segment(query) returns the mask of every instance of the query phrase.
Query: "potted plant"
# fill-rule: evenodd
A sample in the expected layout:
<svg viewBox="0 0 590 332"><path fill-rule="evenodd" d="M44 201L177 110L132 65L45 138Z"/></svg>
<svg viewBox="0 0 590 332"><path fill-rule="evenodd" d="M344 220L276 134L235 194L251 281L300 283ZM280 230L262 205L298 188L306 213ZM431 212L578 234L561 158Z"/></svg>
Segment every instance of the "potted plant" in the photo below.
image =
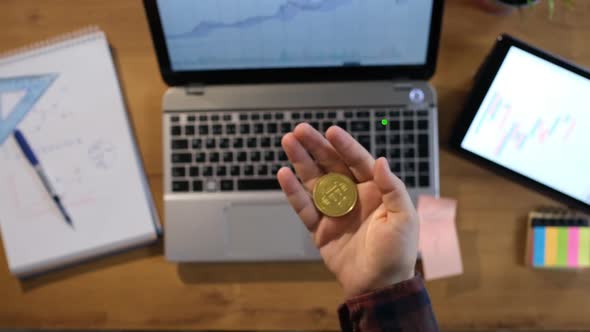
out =
<svg viewBox="0 0 590 332"><path fill-rule="evenodd" d="M477 0L482 8L490 12L501 14L507 14L512 12L517 9L522 8L533 5L539 2L541 0ZM551 18L554 11L556 0L547 0L549 9L549 14ZM572 5L573 0L561 0L568 5Z"/></svg>

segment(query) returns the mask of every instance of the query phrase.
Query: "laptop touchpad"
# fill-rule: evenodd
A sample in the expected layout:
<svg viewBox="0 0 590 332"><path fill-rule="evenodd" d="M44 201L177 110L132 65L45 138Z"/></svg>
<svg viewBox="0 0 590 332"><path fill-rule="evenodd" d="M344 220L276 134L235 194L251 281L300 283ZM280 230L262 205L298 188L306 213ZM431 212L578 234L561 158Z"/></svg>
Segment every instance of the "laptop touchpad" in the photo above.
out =
<svg viewBox="0 0 590 332"><path fill-rule="evenodd" d="M304 242L302 236L305 236L301 223L289 205L282 203L269 203L265 204L231 205L227 212L227 241L226 246L228 255L233 258L251 259L278 259L285 256L290 257L304 255Z"/></svg>

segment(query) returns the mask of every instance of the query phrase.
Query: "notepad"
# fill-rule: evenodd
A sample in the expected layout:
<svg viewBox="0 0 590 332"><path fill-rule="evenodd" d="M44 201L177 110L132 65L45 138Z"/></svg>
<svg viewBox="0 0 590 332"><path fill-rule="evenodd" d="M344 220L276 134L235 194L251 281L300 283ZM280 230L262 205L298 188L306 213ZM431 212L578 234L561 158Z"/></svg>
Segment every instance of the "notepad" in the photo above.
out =
<svg viewBox="0 0 590 332"><path fill-rule="evenodd" d="M586 268L590 267L590 230L588 218L581 215L565 211L536 211L530 213L528 223L527 255L526 259L528 264L536 268L565 268L573 269Z"/></svg>
<svg viewBox="0 0 590 332"><path fill-rule="evenodd" d="M96 29L87 29L17 51L0 57L0 228L10 270L16 276L26 276L101 255L151 242L156 239L160 228L152 199L131 129L110 50L104 33ZM68 225L11 136L13 128L19 128L26 136L71 216L74 227Z"/></svg>
<svg viewBox="0 0 590 332"><path fill-rule="evenodd" d="M460 249L455 222L457 202L453 199L439 198L424 195L419 197L418 202L418 213L420 220L420 231L419 246L425 279L429 280L455 276L463 273L463 267Z"/></svg>

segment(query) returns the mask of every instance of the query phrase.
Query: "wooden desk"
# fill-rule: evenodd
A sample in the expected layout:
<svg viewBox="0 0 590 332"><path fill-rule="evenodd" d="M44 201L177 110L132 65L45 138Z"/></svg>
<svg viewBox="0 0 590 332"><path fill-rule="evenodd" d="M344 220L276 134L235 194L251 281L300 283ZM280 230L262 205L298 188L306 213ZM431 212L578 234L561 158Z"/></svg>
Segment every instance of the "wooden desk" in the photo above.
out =
<svg viewBox="0 0 590 332"><path fill-rule="evenodd" d="M153 246L86 264L21 283L9 275L3 253L0 252L0 327L19 327L117 329L212 329L233 330L244 329L333 330L338 328L336 308L342 298L339 287L320 263L294 264L264 264L174 265L163 261L161 246ZM525 215L536 206L554 203L539 195L481 169L442 150L441 154L442 194L459 199L458 226L465 268L464 276L427 283L440 324L445 328L519 328L523 327L590 328L590 272L546 272L529 270L522 265ZM122 78L152 189L161 214L162 208L162 180L160 106L165 87L160 78L142 6L140 0L3 0L0 6L0 49L6 50L90 24L97 24L105 30L118 55ZM554 19L550 22L545 5L520 15L505 17L490 16L475 8L472 0L449 0L446 9L438 70L433 82L439 91L440 107L440 138L443 146L448 140L453 123L469 88L470 80L498 34L506 31L590 68L590 1L576 1L575 12L559 8Z"/></svg>

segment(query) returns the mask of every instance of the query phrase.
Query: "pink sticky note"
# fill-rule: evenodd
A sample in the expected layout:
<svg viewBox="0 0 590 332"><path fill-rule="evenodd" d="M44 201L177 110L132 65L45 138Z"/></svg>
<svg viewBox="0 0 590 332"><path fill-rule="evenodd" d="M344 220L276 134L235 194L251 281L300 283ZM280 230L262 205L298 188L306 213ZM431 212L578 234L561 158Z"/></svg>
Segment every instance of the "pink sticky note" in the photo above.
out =
<svg viewBox="0 0 590 332"><path fill-rule="evenodd" d="M451 199L440 199L429 196L420 196L418 202L418 212L420 220L420 235L419 246L421 254L425 280L429 280L458 275L463 273L463 268L455 221L457 202Z"/></svg>

